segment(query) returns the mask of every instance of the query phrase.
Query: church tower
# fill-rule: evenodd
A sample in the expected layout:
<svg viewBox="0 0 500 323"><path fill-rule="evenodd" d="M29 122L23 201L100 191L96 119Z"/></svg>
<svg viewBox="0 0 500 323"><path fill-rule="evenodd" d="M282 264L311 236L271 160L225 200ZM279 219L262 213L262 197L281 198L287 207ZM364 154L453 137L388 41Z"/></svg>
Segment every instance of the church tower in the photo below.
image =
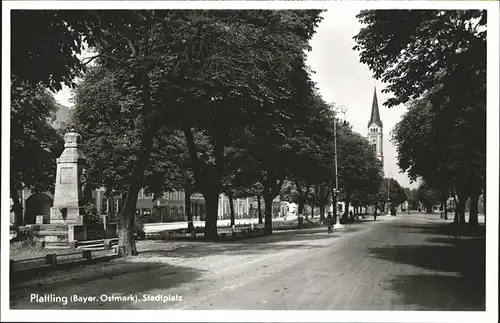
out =
<svg viewBox="0 0 500 323"><path fill-rule="evenodd" d="M383 158L383 125L380 119L380 116L376 92L376 87L374 91L371 114L370 120L368 124L368 140L377 157L381 161L383 166L384 161Z"/></svg>

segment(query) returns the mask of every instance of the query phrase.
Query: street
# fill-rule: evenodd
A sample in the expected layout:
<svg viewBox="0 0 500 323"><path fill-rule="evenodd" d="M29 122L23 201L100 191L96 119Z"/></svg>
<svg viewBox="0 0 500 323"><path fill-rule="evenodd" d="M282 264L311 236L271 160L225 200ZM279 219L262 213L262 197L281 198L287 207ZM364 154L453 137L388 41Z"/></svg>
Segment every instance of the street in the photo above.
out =
<svg viewBox="0 0 500 323"><path fill-rule="evenodd" d="M296 231L276 232L271 236L232 242L209 242L148 240L137 243L140 256L49 273L43 277L11 285L11 309L64 309L68 308L91 309L190 309L308 310L485 310L485 267L484 238L470 237L455 237L449 233L445 221L435 214L403 214L395 217L380 216L375 223L371 218L348 225L344 229L327 234L326 227ZM69 299L65 306L60 302L65 295ZM39 301L44 295L48 295L48 301ZM77 295L79 299L71 299L72 295Z"/></svg>

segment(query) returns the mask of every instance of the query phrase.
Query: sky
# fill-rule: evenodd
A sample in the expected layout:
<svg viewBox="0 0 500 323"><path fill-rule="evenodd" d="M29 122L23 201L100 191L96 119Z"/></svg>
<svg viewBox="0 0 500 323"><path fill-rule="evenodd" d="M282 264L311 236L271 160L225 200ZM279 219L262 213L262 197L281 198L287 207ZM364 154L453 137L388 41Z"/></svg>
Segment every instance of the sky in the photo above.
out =
<svg viewBox="0 0 500 323"><path fill-rule="evenodd" d="M389 109L382 104L390 95L382 93L383 84L375 80L367 66L359 62L359 53L353 50L354 43L353 36L357 34L362 26L355 17L358 12L356 9L343 6L339 6L322 14L324 19L319 25L314 36L310 42L312 49L309 53L307 62L315 72L311 78L316 82L322 96L326 102L333 102L347 107L346 119L353 126L353 130L363 135L367 134L367 124L370 117L374 88L376 86L380 114L384 127L383 131L384 175L395 179L404 187L418 188L418 183L411 183L406 175L402 173L397 165L397 153L396 148L390 141L390 132L406 111L405 106L400 106ZM71 99L71 92L67 87L55 95L57 102L69 107L73 106Z"/></svg>
<svg viewBox="0 0 500 323"><path fill-rule="evenodd" d="M401 105L390 109L382 105L391 95L380 92L385 87L382 83L375 80L367 66L359 62L359 52L351 50L355 43L353 38L363 26L355 19L359 11L353 8L340 7L323 13L323 20L319 25L314 36L311 41L312 50L308 56L308 63L315 72L311 78L316 82L322 96L326 102L333 102L347 107L346 118L353 127L354 131L366 136L368 132L367 127L371 112L374 88L376 87L381 120L383 124L383 139L384 169L385 175L395 179L404 187L418 188L418 183L411 184L406 174L401 172L397 164L397 153L396 148L390 141L390 132L406 111L406 107Z"/></svg>

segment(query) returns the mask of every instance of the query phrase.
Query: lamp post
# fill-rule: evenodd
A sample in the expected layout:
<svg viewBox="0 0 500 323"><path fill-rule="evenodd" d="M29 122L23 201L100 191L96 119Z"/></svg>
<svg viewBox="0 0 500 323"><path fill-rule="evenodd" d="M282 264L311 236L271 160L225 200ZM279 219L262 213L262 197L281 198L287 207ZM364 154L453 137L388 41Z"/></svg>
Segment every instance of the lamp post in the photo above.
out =
<svg viewBox="0 0 500 323"><path fill-rule="evenodd" d="M347 109L344 105L337 106L333 103L333 111L335 112L334 129L334 154L335 176L335 188L332 195L332 210L335 217L337 217L337 197L339 192L338 183L338 175L337 152L337 126L336 128L337 120L337 114L341 113L345 116ZM338 217L336 222L334 226L335 229L344 228L340 223L340 217ZM344 120L345 123L345 117Z"/></svg>
<svg viewBox="0 0 500 323"><path fill-rule="evenodd" d="M390 214L390 178L392 178L392 173L388 173L387 182L387 206L388 204L387 212L388 217Z"/></svg>

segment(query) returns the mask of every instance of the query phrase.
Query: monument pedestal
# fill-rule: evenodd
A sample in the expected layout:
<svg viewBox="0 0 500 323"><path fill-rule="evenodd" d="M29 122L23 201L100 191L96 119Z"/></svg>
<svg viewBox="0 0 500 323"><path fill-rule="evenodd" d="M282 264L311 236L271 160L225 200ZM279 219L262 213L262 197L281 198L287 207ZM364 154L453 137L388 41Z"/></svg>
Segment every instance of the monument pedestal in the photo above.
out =
<svg viewBox="0 0 500 323"><path fill-rule="evenodd" d="M68 207L62 208L52 207L50 210L50 223L54 223L61 224L63 223L68 224L79 225L83 225L83 217L81 207Z"/></svg>
<svg viewBox="0 0 500 323"><path fill-rule="evenodd" d="M65 148L61 155L57 160L57 166L53 208L50 209L50 218L49 223L40 228L39 234L40 238L44 240L47 247L53 246L62 247L66 244L68 248L73 241L86 239L86 233L83 214L81 206L82 200L82 177L86 163L85 157L78 146L81 140L81 136L72 130L64 135Z"/></svg>
<svg viewBox="0 0 500 323"><path fill-rule="evenodd" d="M84 220L82 204L84 203L83 184L85 171L86 161L82 152L78 147L81 140L81 136L72 130L64 136L65 144L65 148L61 155L57 160L57 167L53 207L50 210L50 217L49 224L44 224L37 227L37 236L44 241L47 248L68 248L75 245L76 241L80 241L90 239L102 239L108 236L106 228L101 224L91 224Z"/></svg>

